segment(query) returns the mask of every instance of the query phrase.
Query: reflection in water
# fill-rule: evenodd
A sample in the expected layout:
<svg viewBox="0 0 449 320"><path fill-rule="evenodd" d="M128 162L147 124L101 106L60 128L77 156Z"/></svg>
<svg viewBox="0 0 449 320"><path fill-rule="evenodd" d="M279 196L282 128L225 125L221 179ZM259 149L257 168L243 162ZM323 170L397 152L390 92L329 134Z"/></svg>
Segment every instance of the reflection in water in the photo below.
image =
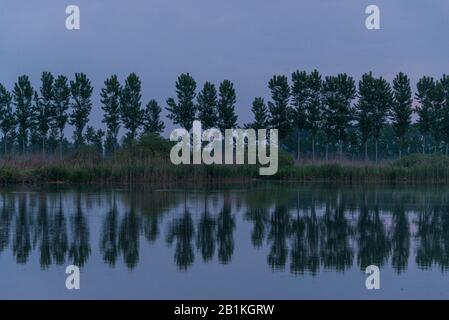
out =
<svg viewBox="0 0 449 320"><path fill-rule="evenodd" d="M17 264L28 263L31 254L36 253L42 270L55 265L73 264L83 267L88 263L93 249L98 250L105 265L114 268L120 262L133 270L139 263L139 252L158 246L170 251L178 270L187 270L195 263L232 264L235 253L244 242L250 243L252 249L244 253L248 259L255 250L265 253L266 261L258 261L274 271L287 271L295 275L307 273L314 275L323 270L343 272L355 266L362 270L369 265L390 266L398 273L405 272L412 258L423 270L437 265L443 272L449 268L449 199L444 191L412 188L370 187L350 187L337 189L330 186L297 186L257 185L250 188L209 191L108 190L96 192L57 190L12 192L4 191L0 193L0 255L11 254ZM95 230L93 219L100 219L99 230Z"/></svg>

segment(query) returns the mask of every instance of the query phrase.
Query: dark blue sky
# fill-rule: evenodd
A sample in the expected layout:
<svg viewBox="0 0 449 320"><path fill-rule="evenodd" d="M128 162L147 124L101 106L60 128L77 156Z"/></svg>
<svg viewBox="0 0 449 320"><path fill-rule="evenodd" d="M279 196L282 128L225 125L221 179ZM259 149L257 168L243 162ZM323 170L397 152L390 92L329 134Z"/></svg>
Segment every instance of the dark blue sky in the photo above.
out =
<svg viewBox="0 0 449 320"><path fill-rule="evenodd" d="M237 108L241 124L250 120L250 105L254 96L268 96L267 82L273 74L289 74L297 69L318 69L325 75L346 72L358 79L362 73L370 70L391 80L398 71L405 71L414 81L423 74L438 77L449 72L449 2L445 0L426 1L418 0L377 0L373 1L349 0L152 0L107 1L77 0L68 1L52 0L26 1L22 0L3 1L0 7L0 81L10 89L18 76L25 73L31 76L34 84L38 85L41 72L47 71L72 77L78 71L87 73L95 87L94 107L90 123L99 127L101 117L98 94L105 78L116 72L122 81L129 72L136 72L141 76L143 87L143 103L154 97L164 108L166 98L174 95L174 82L181 72L191 72L201 88L206 79L217 83L226 78L235 82L238 97ZM68 31L65 27L65 7L70 4L78 4L81 11L81 31ZM365 7L370 4L379 5L381 12L381 30L372 31L365 28ZM167 130L174 127L169 124Z"/></svg>

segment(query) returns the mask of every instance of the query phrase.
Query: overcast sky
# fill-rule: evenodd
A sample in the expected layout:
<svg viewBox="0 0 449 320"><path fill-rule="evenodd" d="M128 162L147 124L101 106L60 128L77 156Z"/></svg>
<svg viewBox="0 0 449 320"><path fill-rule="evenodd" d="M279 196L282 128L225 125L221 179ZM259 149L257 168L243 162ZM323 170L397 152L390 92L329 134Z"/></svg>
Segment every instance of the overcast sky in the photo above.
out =
<svg viewBox="0 0 449 320"><path fill-rule="evenodd" d="M391 0L191 0L74 0L70 1L54 0L2 0L0 7L0 82L10 88L19 75L28 73L37 87L42 70L73 77L74 72L86 72L95 87L91 125L100 126L101 115L98 95L105 79L115 72L122 80L132 71L141 76L143 103L154 97L164 108L166 98L174 95L174 83L179 73L188 72L197 80L199 89L207 79L217 84L224 79L233 80L237 91L237 110L242 124L251 120L250 103L255 96L268 96L267 83L272 74L290 74L297 69L312 70L316 68L325 75L346 72L358 79L365 72L370 70L391 80L398 71L407 72L414 84L421 75L439 76L449 72L449 1ZM70 31L65 28L65 7L71 4L79 5L81 13L81 30ZM381 13L381 30L366 30L365 25L365 8L370 4L379 5ZM164 117L168 131L174 127Z"/></svg>

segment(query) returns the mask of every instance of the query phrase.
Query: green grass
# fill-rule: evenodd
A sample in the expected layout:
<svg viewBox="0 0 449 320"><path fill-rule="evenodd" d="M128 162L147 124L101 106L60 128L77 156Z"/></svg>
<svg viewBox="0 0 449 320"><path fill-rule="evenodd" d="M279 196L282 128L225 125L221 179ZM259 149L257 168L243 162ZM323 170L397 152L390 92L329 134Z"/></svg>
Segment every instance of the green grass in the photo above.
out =
<svg viewBox="0 0 449 320"><path fill-rule="evenodd" d="M205 183L214 182L221 183L249 181L255 179L268 180L291 181L337 182L346 183L358 182L445 183L449 182L449 157L438 155L411 155L394 162L379 165L347 162L333 163L295 164L291 156L284 152L280 152L278 173L272 176L259 176L259 166L251 165L173 165L169 159L170 144L161 138L153 137L146 137L139 142L118 152L114 157L104 158L91 149L80 150L62 160L49 157L44 161L38 156L18 157L0 160L0 183L37 183L48 182L81 183L85 184L94 183L117 183L124 184L147 183Z"/></svg>

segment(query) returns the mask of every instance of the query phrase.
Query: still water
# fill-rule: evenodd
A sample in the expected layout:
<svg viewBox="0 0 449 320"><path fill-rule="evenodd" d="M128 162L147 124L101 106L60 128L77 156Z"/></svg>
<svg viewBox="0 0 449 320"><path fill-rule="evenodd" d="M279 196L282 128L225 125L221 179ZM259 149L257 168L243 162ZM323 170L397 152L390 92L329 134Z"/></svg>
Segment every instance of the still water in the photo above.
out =
<svg viewBox="0 0 449 320"><path fill-rule="evenodd" d="M113 299L310 299L449 298L449 187L305 185L270 183L258 183L225 188L173 188L137 187L130 189L106 188L20 187L0 189L0 298ZM380 269L380 290L367 290L365 286L365 267L376 264ZM80 290L66 290L67 265L78 265L81 271Z"/></svg>

